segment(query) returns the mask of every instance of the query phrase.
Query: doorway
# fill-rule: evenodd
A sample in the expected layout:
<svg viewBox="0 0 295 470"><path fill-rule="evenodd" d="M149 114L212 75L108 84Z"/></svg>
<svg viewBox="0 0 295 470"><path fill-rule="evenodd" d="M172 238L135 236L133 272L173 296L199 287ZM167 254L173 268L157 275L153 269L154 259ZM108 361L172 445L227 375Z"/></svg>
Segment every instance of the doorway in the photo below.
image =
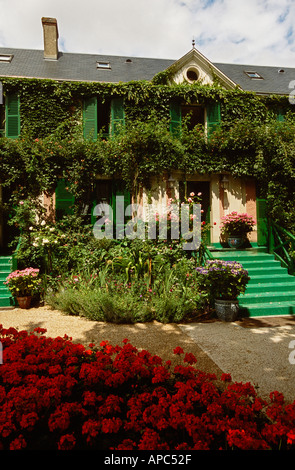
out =
<svg viewBox="0 0 295 470"><path fill-rule="evenodd" d="M192 192L196 195L201 194L201 205L203 211L201 217L201 221L203 221L210 224L211 215L210 194L210 181L187 181L179 183L179 194L180 202L184 202L185 198L189 197ZM209 229L205 242L208 246L211 241L210 231Z"/></svg>

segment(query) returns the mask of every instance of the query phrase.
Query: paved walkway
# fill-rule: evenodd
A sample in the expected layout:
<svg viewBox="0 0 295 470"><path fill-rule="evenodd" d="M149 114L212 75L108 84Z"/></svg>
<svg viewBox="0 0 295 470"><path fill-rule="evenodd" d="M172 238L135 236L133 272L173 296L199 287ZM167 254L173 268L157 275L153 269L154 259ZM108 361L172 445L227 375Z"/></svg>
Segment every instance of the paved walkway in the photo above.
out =
<svg viewBox="0 0 295 470"><path fill-rule="evenodd" d="M269 317L268 318L250 319L239 322L231 323L216 322L212 323L200 323L180 325L180 329L194 340L198 345L214 362L220 369L231 374L233 381L243 382L247 381L258 386L258 393L262 398L269 399L269 393L276 390L284 394L286 401L294 402L295 398L295 317Z"/></svg>
<svg viewBox="0 0 295 470"><path fill-rule="evenodd" d="M88 345L91 341L98 344L103 340L108 340L112 345L121 344L126 337L137 349L147 349L153 354L157 354L164 360L170 359L173 363L179 359L173 353L173 349L178 346L182 347L184 351L194 353L198 360L197 367L201 370L214 373L219 377L222 372L230 373L234 381L243 382L250 382L254 385L258 385L258 394L263 398L268 399L269 393L276 390L284 394L286 401L293 402L295 398L295 364L290 363L290 358L295 357L295 342L293 348L289 347L291 341L295 341L295 317L274 317L250 319L233 323L225 323L217 321L183 324L179 325L171 324L166 325L156 322L128 325L122 325L91 321L85 318L65 315L47 307L40 307L27 310L18 309L10 310L0 310L0 322L5 328L13 327L30 331L37 327L47 328L46 335L52 337L68 335L73 341Z"/></svg>

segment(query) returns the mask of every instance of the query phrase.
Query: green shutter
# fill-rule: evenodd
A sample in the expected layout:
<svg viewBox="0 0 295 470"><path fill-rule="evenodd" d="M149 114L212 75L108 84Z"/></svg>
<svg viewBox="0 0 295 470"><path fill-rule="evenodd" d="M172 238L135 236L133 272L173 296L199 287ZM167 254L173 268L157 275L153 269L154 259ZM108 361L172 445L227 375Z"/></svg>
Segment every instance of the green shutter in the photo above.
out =
<svg viewBox="0 0 295 470"><path fill-rule="evenodd" d="M119 133L122 126L123 127L125 123L124 103L124 101L123 97L116 97L111 100L111 115L110 130L110 134L113 136Z"/></svg>
<svg viewBox="0 0 295 470"><path fill-rule="evenodd" d="M83 129L84 137L85 139L89 139L96 140L97 138L97 98L95 97L90 97L92 98L85 99L83 103Z"/></svg>
<svg viewBox="0 0 295 470"><path fill-rule="evenodd" d="M74 205L75 199L72 193L68 190L66 181L64 179L60 179L58 182L55 193L55 204L56 218L61 219L65 215L73 215Z"/></svg>
<svg viewBox="0 0 295 470"><path fill-rule="evenodd" d="M211 103L206 106L207 119L207 134L209 138L211 135L217 128L220 125L221 119L220 103Z"/></svg>
<svg viewBox="0 0 295 470"><path fill-rule="evenodd" d="M265 199L259 199L259 197L256 201L257 223L257 244L260 246L266 246L268 243L268 229L267 208L267 204Z"/></svg>
<svg viewBox="0 0 295 470"><path fill-rule="evenodd" d="M276 120L280 122L284 122L285 120L285 113L283 108L279 108L277 112Z"/></svg>
<svg viewBox="0 0 295 470"><path fill-rule="evenodd" d="M179 103L175 102L171 102L170 105L170 133L174 136L179 136L181 132L181 106Z"/></svg>
<svg viewBox="0 0 295 470"><path fill-rule="evenodd" d="M20 109L19 98L17 94L6 95L6 103L5 107L6 117L6 124L5 131L6 137L14 139L18 138L20 133Z"/></svg>

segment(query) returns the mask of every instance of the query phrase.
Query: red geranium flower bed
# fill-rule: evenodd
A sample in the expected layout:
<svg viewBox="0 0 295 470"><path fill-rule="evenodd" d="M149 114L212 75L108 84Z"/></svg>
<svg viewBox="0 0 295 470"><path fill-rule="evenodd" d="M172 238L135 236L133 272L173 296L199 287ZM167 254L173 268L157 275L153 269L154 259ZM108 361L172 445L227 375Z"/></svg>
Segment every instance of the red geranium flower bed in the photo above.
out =
<svg viewBox="0 0 295 470"><path fill-rule="evenodd" d="M3 348L3 362L0 366L0 449L53 450L57 449L142 450L247 449L295 449L295 404L284 404L284 397L276 391L271 394L269 404L260 399L250 383L232 383L229 374L223 374L224 387L218 388L215 376L198 370L195 365L196 359L192 354L183 352L181 348L175 348L174 353L179 355L179 364L172 368L169 361L165 362L159 357L144 350L140 352L125 339L122 346L113 346L106 342L101 343L99 348L89 344L89 350L80 344L74 344L69 337L48 338L44 334L47 330L37 329L30 333L0 327L0 338Z"/></svg>

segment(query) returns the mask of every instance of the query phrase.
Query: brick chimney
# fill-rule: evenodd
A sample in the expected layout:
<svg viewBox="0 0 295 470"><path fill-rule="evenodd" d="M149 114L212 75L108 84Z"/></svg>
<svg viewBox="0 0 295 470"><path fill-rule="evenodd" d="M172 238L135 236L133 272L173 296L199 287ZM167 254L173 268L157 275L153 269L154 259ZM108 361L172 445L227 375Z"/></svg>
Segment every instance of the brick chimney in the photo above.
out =
<svg viewBox="0 0 295 470"><path fill-rule="evenodd" d="M41 21L42 21L43 30L44 44L44 59L57 60L58 58L58 34L57 19L53 18L42 17Z"/></svg>

